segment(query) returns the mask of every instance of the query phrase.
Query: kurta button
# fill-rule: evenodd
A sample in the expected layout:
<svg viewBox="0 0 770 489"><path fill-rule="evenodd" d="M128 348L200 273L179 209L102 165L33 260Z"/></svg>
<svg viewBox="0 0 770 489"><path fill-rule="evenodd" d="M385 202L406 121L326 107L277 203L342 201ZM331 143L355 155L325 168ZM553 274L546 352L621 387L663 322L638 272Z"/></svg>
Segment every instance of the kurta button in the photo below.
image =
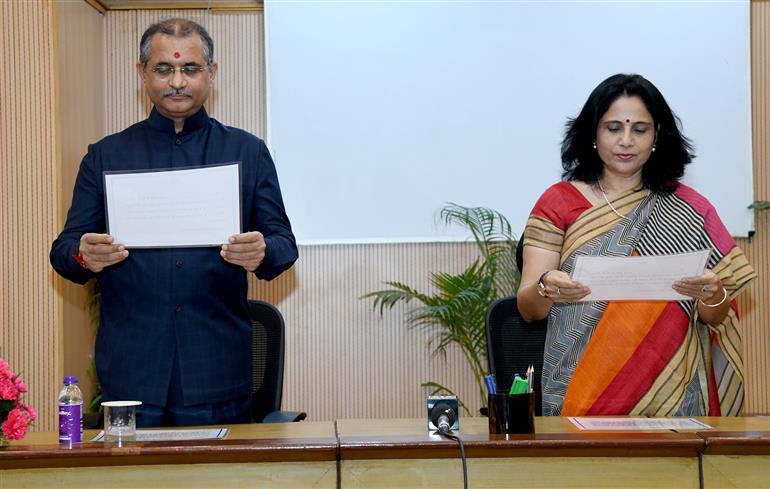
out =
<svg viewBox="0 0 770 489"><path fill-rule="evenodd" d="M181 268L183 264L182 260L180 259L181 260L177 260L175 264L177 268Z"/></svg>
<svg viewBox="0 0 770 489"><path fill-rule="evenodd" d="M178 145L182 144L181 143L181 140L180 139L176 139L175 143Z"/></svg>
<svg viewBox="0 0 770 489"><path fill-rule="evenodd" d="M181 305L177 304L175 307L175 312L180 312L182 308Z"/></svg>

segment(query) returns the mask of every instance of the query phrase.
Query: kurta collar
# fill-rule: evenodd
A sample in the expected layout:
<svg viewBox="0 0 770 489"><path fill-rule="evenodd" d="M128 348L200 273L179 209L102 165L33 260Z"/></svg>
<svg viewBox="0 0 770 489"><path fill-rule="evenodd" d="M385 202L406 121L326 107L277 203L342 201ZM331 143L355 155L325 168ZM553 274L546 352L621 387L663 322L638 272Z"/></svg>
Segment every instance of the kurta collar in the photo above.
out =
<svg viewBox="0 0 770 489"><path fill-rule="evenodd" d="M154 105L148 118L148 122L153 129L174 135L176 134L173 120L167 118L160 113ZM209 117L203 105L199 111L184 121L182 133L186 133L194 131L209 125Z"/></svg>

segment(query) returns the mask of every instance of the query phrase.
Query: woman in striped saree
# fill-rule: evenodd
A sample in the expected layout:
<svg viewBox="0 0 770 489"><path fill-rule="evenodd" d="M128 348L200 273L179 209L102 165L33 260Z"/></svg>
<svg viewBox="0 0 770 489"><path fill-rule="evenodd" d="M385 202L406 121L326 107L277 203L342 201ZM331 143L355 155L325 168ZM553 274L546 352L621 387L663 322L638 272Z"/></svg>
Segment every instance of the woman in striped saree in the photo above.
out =
<svg viewBox="0 0 770 489"><path fill-rule="evenodd" d="M743 400L741 348L735 297L756 275L709 202L696 191L678 182L693 156L687 139L679 132L678 120L656 87L639 75L615 75L602 82L591 94L578 117L569 121L562 146L563 180L546 190L532 210L524 235L524 263L518 297L519 310L526 320L549 318L542 376L544 415L737 415ZM705 271L700 275L679 280L671 287L689 299L677 301L581 301L591 290L569 278L577 255L614 256L673 254L705 249L711 252Z"/></svg>

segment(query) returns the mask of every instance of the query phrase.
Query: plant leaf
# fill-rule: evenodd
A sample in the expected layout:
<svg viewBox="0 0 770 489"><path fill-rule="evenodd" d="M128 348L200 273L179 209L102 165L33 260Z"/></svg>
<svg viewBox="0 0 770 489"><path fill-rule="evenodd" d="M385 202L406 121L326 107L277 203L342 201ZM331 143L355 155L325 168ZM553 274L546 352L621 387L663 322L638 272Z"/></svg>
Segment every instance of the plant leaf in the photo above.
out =
<svg viewBox="0 0 770 489"><path fill-rule="evenodd" d="M478 384L482 405L486 404L483 376L487 367L486 336L485 323L488 307L498 298L514 294L518 287L520 273L516 264L516 239L508 220L496 210L480 207L466 207L449 202L438 214L445 225L457 224L468 229L480 255L462 271L456 274L440 271L431 273L430 281L436 293L425 293L399 282L385 282L391 288L365 294L361 299L374 299L373 307L381 313L399 303L407 304L414 300L420 303L406 313L405 318L408 329L417 328L429 334L428 346L434 355L446 356L449 348L454 345L460 349ZM436 387L446 388L435 383Z"/></svg>
<svg viewBox="0 0 770 489"><path fill-rule="evenodd" d="M752 209L763 210L770 209L770 201L756 201L751 204L747 207Z"/></svg>

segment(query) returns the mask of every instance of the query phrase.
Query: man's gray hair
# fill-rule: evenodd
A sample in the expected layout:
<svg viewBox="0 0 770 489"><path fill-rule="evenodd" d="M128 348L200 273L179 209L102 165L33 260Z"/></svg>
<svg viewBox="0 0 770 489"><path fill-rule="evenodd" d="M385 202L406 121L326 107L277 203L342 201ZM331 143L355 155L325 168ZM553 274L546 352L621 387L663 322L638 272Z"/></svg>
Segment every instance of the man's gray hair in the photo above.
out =
<svg viewBox="0 0 770 489"><path fill-rule="evenodd" d="M203 54L210 69L213 62L214 50L213 40L204 27L193 21L181 18L169 18L153 24L149 26L142 36L140 43L140 61L145 67L151 55L151 44L153 36L158 33L179 38L185 38L195 33L199 35L203 43Z"/></svg>

